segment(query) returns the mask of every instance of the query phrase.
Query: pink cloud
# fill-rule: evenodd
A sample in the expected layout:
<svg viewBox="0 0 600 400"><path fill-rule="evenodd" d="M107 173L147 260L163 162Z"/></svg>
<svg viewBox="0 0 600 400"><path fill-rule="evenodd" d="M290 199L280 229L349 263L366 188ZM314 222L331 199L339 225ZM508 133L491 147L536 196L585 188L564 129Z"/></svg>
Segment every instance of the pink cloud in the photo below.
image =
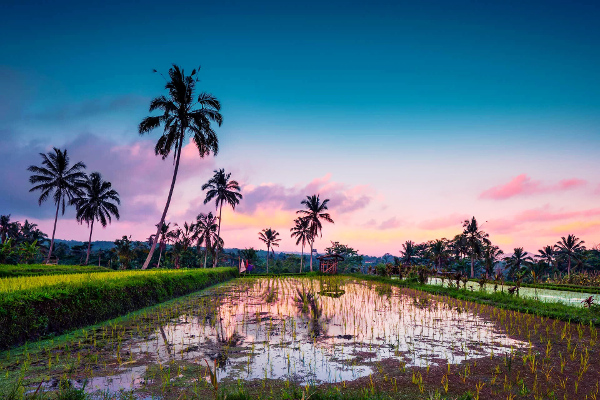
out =
<svg viewBox="0 0 600 400"><path fill-rule="evenodd" d="M434 219L427 220L420 223L418 227L423 229L432 230L442 229L452 227L461 227L463 221L468 219L472 216L465 214L451 214L451 215Z"/></svg>
<svg viewBox="0 0 600 400"><path fill-rule="evenodd" d="M521 174L514 178L506 184L496 186L486 190L480 194L480 198L498 200L503 200L518 196L532 195L536 194L558 192L575 189L586 185L587 181L575 178L563 180L553 185L547 185L539 181L533 180L525 174Z"/></svg>
<svg viewBox="0 0 600 400"><path fill-rule="evenodd" d="M399 227L403 225L402 222L395 217L393 217L385 221L380 224L379 229L385 230L388 229L394 229Z"/></svg>

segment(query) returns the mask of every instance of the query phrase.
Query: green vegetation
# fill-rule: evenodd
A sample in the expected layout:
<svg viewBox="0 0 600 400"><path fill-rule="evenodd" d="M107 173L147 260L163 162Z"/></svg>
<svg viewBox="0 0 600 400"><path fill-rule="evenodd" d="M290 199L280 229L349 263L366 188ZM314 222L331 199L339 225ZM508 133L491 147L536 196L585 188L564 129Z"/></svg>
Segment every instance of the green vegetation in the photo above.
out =
<svg viewBox="0 0 600 400"><path fill-rule="evenodd" d="M29 264L10 265L0 264L0 278L4 278L24 276L52 275L63 274L95 273L96 272L109 272L110 270L104 267L93 266L61 265Z"/></svg>
<svg viewBox="0 0 600 400"><path fill-rule="evenodd" d="M586 324L600 325L600 307L596 306L589 308L582 308L570 306L559 302L543 302L535 299L521 298L517 296L501 292L490 293L479 291L469 291L462 289L423 284L416 279L396 280L387 277L367 275L352 275L358 278L373 281L388 283L394 286L410 288L436 295L445 296L471 302L490 305L498 308L546 317L564 321Z"/></svg>
<svg viewBox="0 0 600 400"><path fill-rule="evenodd" d="M79 275L56 275L44 277L51 286L39 284L40 278L36 277L9 279L29 279L34 281L28 290L6 291L0 295L0 349L5 349L15 345L99 322L176 297L184 295L237 276L237 270L230 268L217 268L206 270L149 271L114 272L85 275L85 279Z"/></svg>

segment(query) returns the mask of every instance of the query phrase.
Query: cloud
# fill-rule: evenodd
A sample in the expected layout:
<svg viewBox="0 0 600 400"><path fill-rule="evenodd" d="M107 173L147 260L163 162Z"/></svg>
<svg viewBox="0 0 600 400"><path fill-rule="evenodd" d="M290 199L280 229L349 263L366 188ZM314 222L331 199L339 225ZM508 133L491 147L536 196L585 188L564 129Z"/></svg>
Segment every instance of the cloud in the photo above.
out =
<svg viewBox="0 0 600 400"><path fill-rule="evenodd" d="M404 224L395 217L393 217L383 222L379 225L379 229L385 230L390 229L394 229L399 227L403 225Z"/></svg>
<svg viewBox="0 0 600 400"><path fill-rule="evenodd" d="M370 187L358 185L352 187L346 184L332 181L330 173L322 178L317 178L305 185L298 185L291 187L286 187L280 184L265 183L257 186L251 185L246 185L241 189L244 197L237 209L240 213L252 214L259 206L263 208L270 208L295 211L302 208L301 201L309 195L319 194L321 200L329 199L328 207L333 212L340 214L349 213L363 209L368 206L373 199L374 193Z"/></svg>
<svg viewBox="0 0 600 400"><path fill-rule="evenodd" d="M452 214L447 216L428 220L426 220L418 224L418 227L422 229L433 230L437 230L452 227L456 227L461 228L463 221L471 218L471 216L464 214Z"/></svg>
<svg viewBox="0 0 600 400"><path fill-rule="evenodd" d="M480 198L484 199L503 200L518 196L532 195L546 193L555 193L579 188L586 185L587 181L575 178L562 180L555 184L547 185L540 181L533 180L525 174L520 174L507 183L493 187L484 191L480 194Z"/></svg>

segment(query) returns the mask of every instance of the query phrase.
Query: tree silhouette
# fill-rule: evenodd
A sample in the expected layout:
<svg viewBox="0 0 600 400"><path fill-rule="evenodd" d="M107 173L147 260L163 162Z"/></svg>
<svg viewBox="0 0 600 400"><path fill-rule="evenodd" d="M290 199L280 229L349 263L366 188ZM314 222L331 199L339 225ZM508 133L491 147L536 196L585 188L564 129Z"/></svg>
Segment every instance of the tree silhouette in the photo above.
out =
<svg viewBox="0 0 600 400"><path fill-rule="evenodd" d="M62 214L64 215L66 205L68 204L81 193L81 187L86 177L83 171L86 167L83 162L78 162L70 167L70 160L66 149L63 151L57 148L53 148L53 151L46 153L48 154L40 153L42 160L42 166L31 165L27 170L33 173L29 179L30 183L34 185L29 192L38 191L42 191L38 200L39 206L52 195L56 207L56 211L52 236L47 258L47 262L52 254L59 210L62 204Z"/></svg>
<svg viewBox="0 0 600 400"><path fill-rule="evenodd" d="M303 250L306 244L312 240L312 234L310 225L310 221L306 218L297 218L294 220L295 226L289 230L293 233L291 233L291 237L296 239L296 245L301 244L301 254L300 273L302 272L303 260Z"/></svg>
<svg viewBox="0 0 600 400"><path fill-rule="evenodd" d="M474 278L474 266L475 260L481 257L485 245L489 244L488 234L480 230L476 218L472 217L471 221L465 220L463 224L464 229L463 234L467 243L469 255L471 260L471 278Z"/></svg>
<svg viewBox="0 0 600 400"><path fill-rule="evenodd" d="M207 256L209 250L213 245L215 243L219 242L220 238L217 233L218 226L217 225L217 217L212 214L210 211L207 215L202 213L197 216L196 227L196 237L198 241L198 248L200 248L201 244L205 242L205 247L204 268L206 268Z"/></svg>
<svg viewBox="0 0 600 400"><path fill-rule="evenodd" d="M171 200L177 176L184 139L189 132L201 158L211 153L218 154L218 138L212 127L212 122L222 125L222 116L219 111L221 107L220 102L213 95L202 92L195 98L195 87L198 80L198 70L194 69L190 75L186 76L183 69L174 64L169 70L169 79L164 87L168 92L168 96L160 96L153 99L150 104L149 111L161 110L163 114L159 116L149 116L143 119L138 128L140 135L148 133L162 125L163 132L155 147L155 153L165 159L173 150L175 163L173 176L165 208L158 224L154 242L151 247L142 269L147 269L157 244L162 225L165 220Z"/></svg>
<svg viewBox="0 0 600 400"><path fill-rule="evenodd" d="M313 271L312 265L313 263L313 251L314 241L318 235L322 235L322 225L321 220L328 221L326 222L334 223L329 213L323 212L328 210L327 204L330 199L326 199L321 202L320 201L318 193L317 195L308 196L300 202L307 209L296 211L309 221L311 234L310 247L311 251L310 260L310 271Z"/></svg>
<svg viewBox="0 0 600 400"><path fill-rule="evenodd" d="M214 170L214 175L207 183L202 186L202 190L208 190L204 202L206 204L215 198L216 209L219 209L219 219L217 236L220 236L220 231L222 216L222 208L225 203L230 205L233 210L243 197L241 193L239 193L241 189L237 181L231 179L230 181L231 173L226 174L224 169ZM213 267L216 266L218 255L218 249L217 254L213 263Z"/></svg>
<svg viewBox="0 0 600 400"><path fill-rule="evenodd" d="M117 220L120 218L118 207L120 204L119 194L113 189L111 183L103 180L101 174L97 172L92 172L86 179L82 185L82 191L80 196L73 199L72 203L75 205L77 210L76 217L79 223L86 222L90 228L90 232L86 257L85 264L88 265L91 248L91 242L94 223L97 219L104 228L112 221L111 216L114 216Z"/></svg>
<svg viewBox="0 0 600 400"><path fill-rule="evenodd" d="M556 252L558 255L562 255L567 257L567 268L568 276L570 276L571 262L578 259L578 256L581 251L585 250L585 247L583 246L584 242L574 235L571 234L566 237L568 238L562 237L561 239L555 246Z"/></svg>
<svg viewBox="0 0 600 400"><path fill-rule="evenodd" d="M269 257L269 252L272 247L278 247L279 245L280 238L278 238L279 234L277 231L270 228L266 229L263 229L263 231L259 232L259 239L264 242L267 246L267 273L268 275Z"/></svg>

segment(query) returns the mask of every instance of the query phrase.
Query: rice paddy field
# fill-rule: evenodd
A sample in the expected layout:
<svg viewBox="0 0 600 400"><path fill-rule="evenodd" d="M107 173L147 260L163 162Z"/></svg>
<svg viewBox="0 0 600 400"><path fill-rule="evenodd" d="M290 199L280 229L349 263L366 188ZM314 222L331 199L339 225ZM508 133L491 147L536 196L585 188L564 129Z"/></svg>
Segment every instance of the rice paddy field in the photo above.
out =
<svg viewBox="0 0 600 400"><path fill-rule="evenodd" d="M596 325L562 321L428 293L410 288L353 277L276 277L240 278L97 325L89 326L52 339L29 343L0 353L0 385L8 391L20 386L21 393L33 395L52 392L61 387L80 389L90 398L171 399L249 398L272 399L344 398L447 399L597 399L600 381L600 350Z"/></svg>

